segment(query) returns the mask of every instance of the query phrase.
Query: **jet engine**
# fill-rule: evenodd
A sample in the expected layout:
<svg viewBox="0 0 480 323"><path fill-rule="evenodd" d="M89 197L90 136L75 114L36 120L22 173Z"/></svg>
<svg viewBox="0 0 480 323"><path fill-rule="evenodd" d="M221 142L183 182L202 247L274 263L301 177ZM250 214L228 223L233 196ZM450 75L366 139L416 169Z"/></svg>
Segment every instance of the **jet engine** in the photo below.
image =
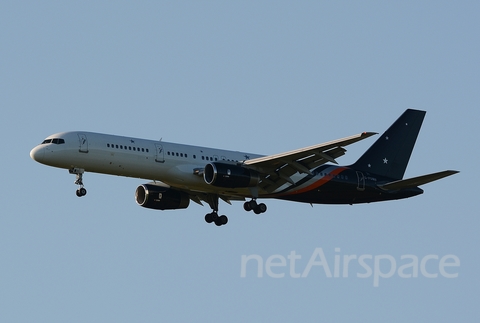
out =
<svg viewBox="0 0 480 323"><path fill-rule="evenodd" d="M188 194L180 191L165 187L149 184L144 184L137 187L135 194L135 199L137 204L144 207L153 209L162 210L184 209L188 207L190 200Z"/></svg>
<svg viewBox="0 0 480 323"><path fill-rule="evenodd" d="M260 181L258 173L256 171L236 165L223 163L214 162L206 165L204 171L204 179L206 183L214 186L221 187L229 188L250 187L256 186Z"/></svg>

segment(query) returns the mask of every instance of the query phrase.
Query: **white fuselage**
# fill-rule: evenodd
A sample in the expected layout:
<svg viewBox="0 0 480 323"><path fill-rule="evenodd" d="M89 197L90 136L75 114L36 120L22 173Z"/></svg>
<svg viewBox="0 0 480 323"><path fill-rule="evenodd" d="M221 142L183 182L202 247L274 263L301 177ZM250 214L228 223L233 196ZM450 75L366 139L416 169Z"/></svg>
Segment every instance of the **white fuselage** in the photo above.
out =
<svg viewBox="0 0 480 323"><path fill-rule="evenodd" d="M104 134L88 132L64 132L52 135L46 138L44 142L33 149L30 154L33 159L41 163L51 166L68 169L78 168L91 172L131 177L163 182L168 185L190 190L211 193L218 193L227 192L234 195L245 196L252 196L249 188L222 188L213 186L206 183L203 177L203 170L206 164L216 161L238 163L248 159L261 157L261 155L180 144Z"/></svg>

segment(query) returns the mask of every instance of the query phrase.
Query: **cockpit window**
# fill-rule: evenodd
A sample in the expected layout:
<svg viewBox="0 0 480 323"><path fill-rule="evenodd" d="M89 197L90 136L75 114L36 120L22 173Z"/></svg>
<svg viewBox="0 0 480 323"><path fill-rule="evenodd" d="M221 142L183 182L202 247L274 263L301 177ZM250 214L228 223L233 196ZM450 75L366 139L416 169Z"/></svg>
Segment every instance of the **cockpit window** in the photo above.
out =
<svg viewBox="0 0 480 323"><path fill-rule="evenodd" d="M46 139L41 143L44 144L52 143L57 144L64 144L65 142L65 140L60 138L55 138L51 139Z"/></svg>

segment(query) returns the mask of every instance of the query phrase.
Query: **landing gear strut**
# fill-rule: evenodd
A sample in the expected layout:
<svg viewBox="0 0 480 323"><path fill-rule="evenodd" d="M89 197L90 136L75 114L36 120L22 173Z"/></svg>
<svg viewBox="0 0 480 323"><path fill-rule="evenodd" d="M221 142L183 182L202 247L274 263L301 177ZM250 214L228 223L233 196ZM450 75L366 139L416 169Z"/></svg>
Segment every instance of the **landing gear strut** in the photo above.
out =
<svg viewBox="0 0 480 323"><path fill-rule="evenodd" d="M249 212L249 211L253 210L255 214L260 214L266 212L267 208L267 206L263 203L257 204L256 200L252 199L253 200L247 201L244 203L244 207L245 211Z"/></svg>
<svg viewBox="0 0 480 323"><path fill-rule="evenodd" d="M83 177L84 169L77 168L73 168L69 170L70 175L71 174L75 174L76 175L76 179L75 184L78 185L79 185L79 187L76 191L76 195L79 197L85 196L87 194L87 190L84 188L83 181Z"/></svg>
<svg viewBox="0 0 480 323"><path fill-rule="evenodd" d="M214 222L216 226L220 226L224 225L228 223L228 217L224 215L219 216L218 213L218 196L214 195L210 196L207 202L208 202L211 208L212 208L212 212L205 215L205 222L210 223Z"/></svg>

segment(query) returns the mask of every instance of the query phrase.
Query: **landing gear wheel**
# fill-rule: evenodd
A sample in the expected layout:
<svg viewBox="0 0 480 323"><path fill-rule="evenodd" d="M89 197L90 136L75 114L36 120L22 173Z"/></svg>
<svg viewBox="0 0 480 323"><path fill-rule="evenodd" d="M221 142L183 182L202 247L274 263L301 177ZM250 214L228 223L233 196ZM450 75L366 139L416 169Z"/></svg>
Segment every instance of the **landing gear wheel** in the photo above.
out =
<svg viewBox="0 0 480 323"><path fill-rule="evenodd" d="M266 212L267 208L267 206L263 203L257 204L256 200L252 199L253 200L247 201L244 204L244 208L246 212L253 210L255 214L260 214Z"/></svg>
<svg viewBox="0 0 480 323"><path fill-rule="evenodd" d="M228 223L228 217L224 215L223 214L220 218L222 222L222 225L224 225Z"/></svg>
<svg viewBox="0 0 480 323"><path fill-rule="evenodd" d="M208 223L212 223L214 221L213 217L213 213L209 213L205 215L205 221Z"/></svg>
<svg viewBox="0 0 480 323"><path fill-rule="evenodd" d="M220 216L214 221L217 226L220 226L224 225L228 223L228 219L227 216L223 215L221 216Z"/></svg>
<svg viewBox="0 0 480 323"><path fill-rule="evenodd" d="M260 212L261 213L265 213L267 209L267 206L263 203L259 203L261 204L258 204L257 208Z"/></svg>
<svg viewBox="0 0 480 323"><path fill-rule="evenodd" d="M83 188L80 188L76 190L76 194L78 197L82 197L86 195L87 194L87 190L86 189L82 187Z"/></svg>
<svg viewBox="0 0 480 323"><path fill-rule="evenodd" d="M267 207L264 203L260 203L260 205L259 203L255 209L254 208L254 213L256 214L260 214L266 212L267 208Z"/></svg>

